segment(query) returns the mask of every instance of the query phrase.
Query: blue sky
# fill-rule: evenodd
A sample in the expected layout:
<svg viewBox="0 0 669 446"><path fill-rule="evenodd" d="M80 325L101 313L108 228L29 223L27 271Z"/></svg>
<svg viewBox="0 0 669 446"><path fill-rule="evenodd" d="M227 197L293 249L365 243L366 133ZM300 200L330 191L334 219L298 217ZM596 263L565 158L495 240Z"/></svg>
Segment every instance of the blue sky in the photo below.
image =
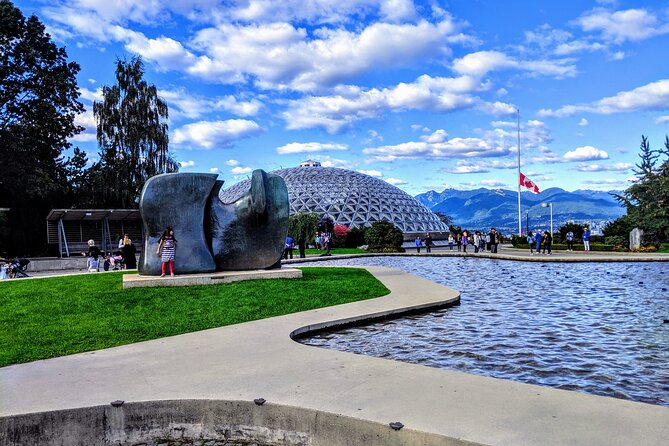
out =
<svg viewBox="0 0 669 446"><path fill-rule="evenodd" d="M115 59L140 54L146 65L146 79L157 86L170 108L170 147L184 171L215 172L229 185L247 177L253 168L269 170L294 166L306 159L320 160L323 165L358 170L385 180L414 195L432 189L490 187L516 188L517 181L516 109L520 110L522 171L542 188L611 190L628 187L642 134L649 136L652 147L660 147L669 129L669 1L598 1L566 0L549 2L477 0L433 1L389 0L226 0L50 0L14 2L26 15L37 14L58 44L66 47L69 57L81 65L78 81L87 112L78 119L87 130L72 141L97 159L92 101L99 100L100 86L113 84Z"/></svg>

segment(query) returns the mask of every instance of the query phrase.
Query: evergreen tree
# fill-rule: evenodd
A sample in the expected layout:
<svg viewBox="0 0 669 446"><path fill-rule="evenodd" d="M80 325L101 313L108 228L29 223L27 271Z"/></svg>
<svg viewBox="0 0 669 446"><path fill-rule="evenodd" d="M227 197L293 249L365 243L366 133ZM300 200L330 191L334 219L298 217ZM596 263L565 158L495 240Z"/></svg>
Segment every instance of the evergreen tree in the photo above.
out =
<svg viewBox="0 0 669 446"><path fill-rule="evenodd" d="M644 231L644 242L658 244L669 239L669 138L665 138L665 149L652 150L646 137L642 136L640 148L640 161L636 166L637 181L616 198L626 206L627 214L622 221L610 229L637 226ZM663 156L668 157L658 166L659 157Z"/></svg>
<svg viewBox="0 0 669 446"><path fill-rule="evenodd" d="M45 218L50 208L69 206L67 188L68 170L75 167L62 157L62 152L72 146L67 140L82 130L74 122L75 116L83 111L76 82L79 65L68 61L65 49L56 46L38 18L34 16L27 18L9 0L0 0L0 208L10 208L3 217L0 230L0 251L12 254L41 253L45 248Z"/></svg>
<svg viewBox="0 0 669 446"><path fill-rule="evenodd" d="M168 106L158 95L155 85L150 85L143 79L144 67L140 57L134 57L129 61L117 60L116 74L117 84L103 87L101 102L94 102L93 110L97 123L97 139L100 146L100 162L94 166L92 172L101 205L122 208L136 207L136 201L147 179L157 174L178 171L178 165L169 153L168 144Z"/></svg>

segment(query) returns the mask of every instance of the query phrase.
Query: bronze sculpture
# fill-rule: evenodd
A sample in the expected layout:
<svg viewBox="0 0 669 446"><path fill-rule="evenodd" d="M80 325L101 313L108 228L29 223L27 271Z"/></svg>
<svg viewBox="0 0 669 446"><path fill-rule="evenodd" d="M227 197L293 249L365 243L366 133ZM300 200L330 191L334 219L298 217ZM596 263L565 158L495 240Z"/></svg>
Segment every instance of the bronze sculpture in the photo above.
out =
<svg viewBox="0 0 669 446"><path fill-rule="evenodd" d="M200 173L183 173L163 174L151 178L146 182L140 198L140 207L144 228L144 239L138 269L141 275L160 275L161 260L155 254L161 232L168 226L173 228L178 242L175 263L176 274L236 270L264 269L279 266L287 232L289 208L287 187L281 177L256 169L253 173L250 189L230 203L223 203L218 196L224 181L216 181L217 175Z"/></svg>

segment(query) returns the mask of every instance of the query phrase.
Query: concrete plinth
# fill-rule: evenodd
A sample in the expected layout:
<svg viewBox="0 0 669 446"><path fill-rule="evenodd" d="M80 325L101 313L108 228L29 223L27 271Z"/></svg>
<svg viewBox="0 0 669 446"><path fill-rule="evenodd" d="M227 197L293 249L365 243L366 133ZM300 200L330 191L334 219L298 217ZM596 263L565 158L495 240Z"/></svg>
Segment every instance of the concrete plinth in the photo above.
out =
<svg viewBox="0 0 669 446"><path fill-rule="evenodd" d="M282 269L242 271L233 271L167 276L164 277L133 274L127 274L123 276L123 288L144 287L161 287L178 286L209 285L239 281L265 279L290 278L302 278L302 271L294 268L280 268Z"/></svg>

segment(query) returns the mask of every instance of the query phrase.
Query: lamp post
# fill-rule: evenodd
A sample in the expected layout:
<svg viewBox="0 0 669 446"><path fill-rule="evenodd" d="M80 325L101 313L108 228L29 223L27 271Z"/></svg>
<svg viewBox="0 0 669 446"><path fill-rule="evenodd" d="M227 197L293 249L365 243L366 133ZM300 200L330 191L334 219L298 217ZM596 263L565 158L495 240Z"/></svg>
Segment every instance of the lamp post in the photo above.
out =
<svg viewBox="0 0 669 446"><path fill-rule="evenodd" d="M546 207L550 208L550 230L551 236L553 233L553 210L552 203L548 202L550 203L541 203L541 207Z"/></svg>

